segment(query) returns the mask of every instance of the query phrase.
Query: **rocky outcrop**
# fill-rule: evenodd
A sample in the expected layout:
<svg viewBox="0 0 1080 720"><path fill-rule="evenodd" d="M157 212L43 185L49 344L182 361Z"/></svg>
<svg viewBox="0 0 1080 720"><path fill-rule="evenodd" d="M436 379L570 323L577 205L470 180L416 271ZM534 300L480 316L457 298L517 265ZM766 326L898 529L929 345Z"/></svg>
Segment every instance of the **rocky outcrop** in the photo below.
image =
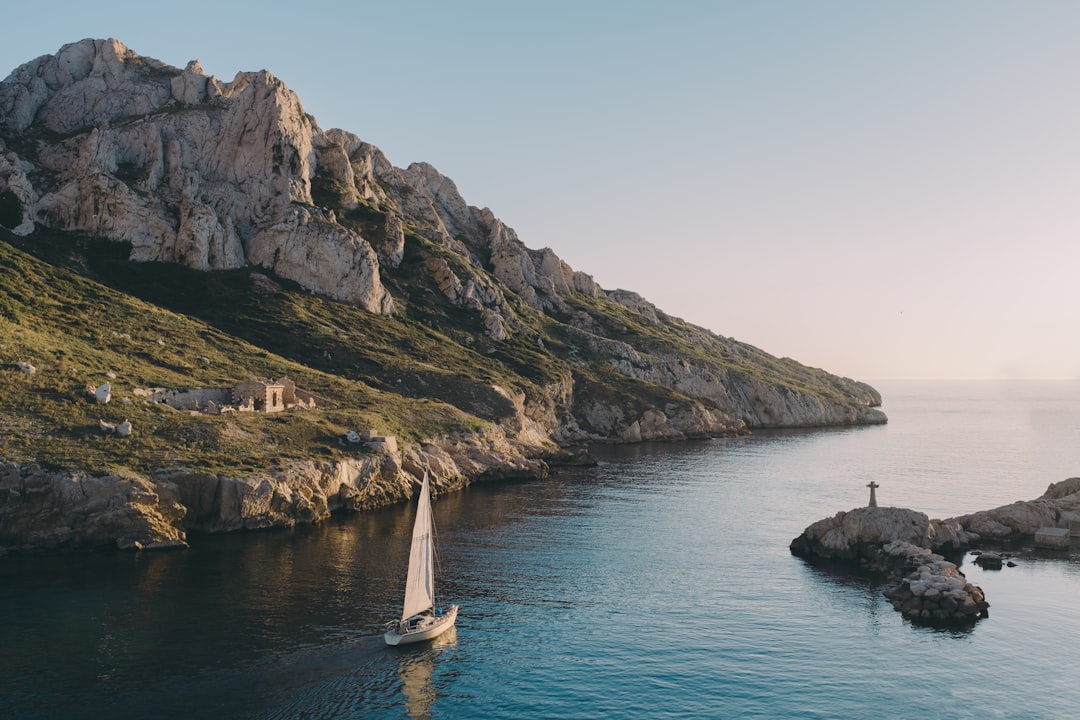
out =
<svg viewBox="0 0 1080 720"><path fill-rule="evenodd" d="M967 532L954 520L932 520L924 513L904 508L886 507L865 507L838 513L832 517L815 522L804 530L802 534L791 543L792 552L801 557L852 562L871 570L879 569L879 554L882 547L891 542L901 542L938 551L955 551L966 547L978 537Z"/></svg>
<svg viewBox="0 0 1080 720"><path fill-rule="evenodd" d="M1045 494L1034 500L1021 501L989 510L943 520L931 520L923 513L904 508L888 507L864 507L838 513L833 517L820 520L807 527L799 537L792 541L792 551L799 556L830 560L856 561L867 552L866 547L877 548L888 542L900 541L937 551L949 552L966 549L979 542L995 542L1032 536L1042 527L1068 527L1069 522L1080 519L1080 477L1050 484Z"/></svg>
<svg viewBox="0 0 1080 720"><path fill-rule="evenodd" d="M885 576L892 584L884 593L904 616L916 624L966 624L987 616L988 604L981 589L968 583L954 563L933 552L930 548L955 551L966 546L974 538L953 521L930 520L924 513L902 508L867 507L840 513L812 524L789 545L792 554L816 562L838 562L868 573Z"/></svg>
<svg viewBox="0 0 1080 720"><path fill-rule="evenodd" d="M961 527L987 541L1001 541L1032 536L1041 528L1049 527L1068 528L1070 521L1080 521L1080 478L1071 478L1060 482L1051 484L1043 495L1036 499L1028 501L1020 501L993 509L962 516L954 519Z"/></svg>
<svg viewBox="0 0 1080 720"><path fill-rule="evenodd" d="M994 542L1034 536L1040 528L1055 527L1066 528L1080 517L1080 478L1071 478L1051 485L1040 498L946 520L931 520L923 513L903 508L866 507L840 513L809 525L790 545L792 554L814 562L840 562L866 572L887 574L895 583L884 593L906 617L917 623L967 622L986 616L987 602L980 588L968 585L955 565L932 551L956 553L980 542Z"/></svg>
<svg viewBox="0 0 1080 720"><path fill-rule="evenodd" d="M376 253L362 237L312 217L311 179L316 169L316 143L322 133L291 91L268 72L239 73L227 84L204 74L195 60L182 70L136 54L116 40L83 40L20 67L0 84L0 128L23 152L9 151L0 162L0 191L11 189L23 205L22 234L30 234L32 223L131 243L131 259L179 262L197 269L225 269L256 263L322 294L378 312L392 312L393 305L381 283Z"/></svg>
<svg viewBox="0 0 1080 720"><path fill-rule="evenodd" d="M0 552L7 549L68 549L113 547L121 549L157 549L186 547L186 534L182 526L186 511L175 485L138 476L96 476L51 472L37 467L0 462Z"/></svg>
<svg viewBox="0 0 1080 720"><path fill-rule="evenodd" d="M403 472L398 458L387 455L377 455L337 462L314 461L293 463L276 472L238 477L221 476L179 469L160 474L157 479L176 486L180 500L187 510L184 526L191 532L216 533L316 523L329 517L333 512L343 509L360 510L386 505L408 497L409 479Z"/></svg>

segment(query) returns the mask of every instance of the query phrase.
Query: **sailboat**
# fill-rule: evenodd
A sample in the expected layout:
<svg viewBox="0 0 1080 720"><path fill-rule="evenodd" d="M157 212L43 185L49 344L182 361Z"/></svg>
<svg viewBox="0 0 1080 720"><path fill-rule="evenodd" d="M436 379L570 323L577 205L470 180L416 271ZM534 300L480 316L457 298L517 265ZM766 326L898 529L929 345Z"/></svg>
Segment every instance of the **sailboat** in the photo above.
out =
<svg viewBox="0 0 1080 720"><path fill-rule="evenodd" d="M429 477L425 471L417 508L417 512L414 524L403 608L400 620L392 621L387 624L384 635L385 642L389 645L398 645L430 640L454 626L458 610L458 605L451 605L444 611L436 606L434 583L434 523L431 509Z"/></svg>

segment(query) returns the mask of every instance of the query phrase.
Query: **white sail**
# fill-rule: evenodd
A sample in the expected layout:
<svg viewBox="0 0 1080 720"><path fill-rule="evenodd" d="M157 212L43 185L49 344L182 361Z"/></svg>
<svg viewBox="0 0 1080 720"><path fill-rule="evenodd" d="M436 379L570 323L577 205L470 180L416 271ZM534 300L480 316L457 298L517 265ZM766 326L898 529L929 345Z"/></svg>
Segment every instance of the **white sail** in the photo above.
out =
<svg viewBox="0 0 1080 720"><path fill-rule="evenodd" d="M428 476L425 472L414 525L403 609L402 620L434 607L434 574L433 529Z"/></svg>

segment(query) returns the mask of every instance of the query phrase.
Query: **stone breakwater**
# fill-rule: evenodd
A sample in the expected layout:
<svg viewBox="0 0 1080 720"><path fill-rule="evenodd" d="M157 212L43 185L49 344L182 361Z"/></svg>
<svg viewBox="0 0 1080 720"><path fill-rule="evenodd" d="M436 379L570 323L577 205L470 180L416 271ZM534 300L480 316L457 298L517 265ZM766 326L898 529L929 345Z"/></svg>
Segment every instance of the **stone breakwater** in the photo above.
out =
<svg viewBox="0 0 1080 720"><path fill-rule="evenodd" d="M968 582L956 565L930 550L902 542L892 542L881 548L884 555L894 559L904 567L899 583L885 590L884 594L904 617L917 624L970 624L988 616L989 605L981 588Z"/></svg>
<svg viewBox="0 0 1080 720"><path fill-rule="evenodd" d="M997 543L1032 537L1042 528L1066 528L1080 519L1080 478L1071 478L1051 485L1039 498L945 520L931 520L923 513L904 508L886 507L867 507L839 513L809 525L789 546L793 554L812 562L838 563L870 574L885 575L892 583L885 593L897 610L915 624L946 624L971 623L988 616L988 603L982 589L967 582L957 566L935 551L957 553L983 542Z"/></svg>

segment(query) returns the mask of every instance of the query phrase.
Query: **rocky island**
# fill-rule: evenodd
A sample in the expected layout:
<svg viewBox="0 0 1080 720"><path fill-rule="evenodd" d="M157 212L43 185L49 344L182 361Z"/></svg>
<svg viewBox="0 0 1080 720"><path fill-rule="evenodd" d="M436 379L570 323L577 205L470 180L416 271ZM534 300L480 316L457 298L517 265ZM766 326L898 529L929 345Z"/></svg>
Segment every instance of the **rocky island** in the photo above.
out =
<svg viewBox="0 0 1080 720"><path fill-rule="evenodd" d="M1070 527L1080 528L1080 478L1071 478L1051 485L1039 498L945 520L930 519L923 513L904 508L871 506L838 513L809 525L789 546L793 554L815 563L837 563L868 574L884 577L891 583L884 593L905 617L918 624L968 624L987 616L988 603L981 589L967 582L955 564L945 558L975 547L998 545L1023 539L1035 539L1042 529L1062 529L1067 537Z"/></svg>
<svg viewBox="0 0 1080 720"><path fill-rule="evenodd" d="M184 547L192 534L317 522L336 510L371 508L408 499L426 468L442 493L479 480L545 475L552 463L575 458L586 443L706 438L768 428L886 423L874 388L767 352L668 315L633 291L605 289L547 249L531 250L489 209L468 205L450 179L423 162L395 168L377 147L342 129L322 130L283 82L265 70L218 80L193 60L181 69L136 53L116 40L81 40L18 67L0 84L0 444L0 549ZM287 377L321 399L305 412L190 413L135 390L163 387L180 396L192 389L233 387L251 377ZM371 427L395 443L358 446L348 440ZM106 403L87 392L109 383Z"/></svg>

